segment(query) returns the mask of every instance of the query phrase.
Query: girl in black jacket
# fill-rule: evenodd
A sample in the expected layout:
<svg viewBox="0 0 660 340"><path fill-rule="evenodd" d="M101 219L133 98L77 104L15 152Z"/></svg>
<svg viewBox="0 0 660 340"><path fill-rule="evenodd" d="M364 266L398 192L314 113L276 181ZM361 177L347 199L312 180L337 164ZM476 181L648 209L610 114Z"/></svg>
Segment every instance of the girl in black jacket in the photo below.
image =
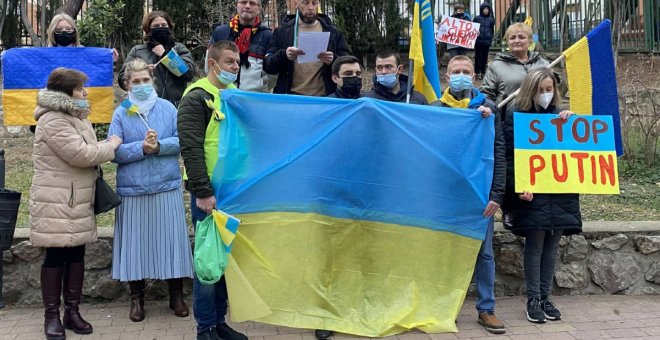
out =
<svg viewBox="0 0 660 340"><path fill-rule="evenodd" d="M561 319L561 314L549 299L551 291L560 239L562 235L569 235L581 232L582 226L578 194L536 194L526 191L518 194L512 205L513 220L512 233L526 237L524 253L524 267L528 298L527 307L527 317L530 322L543 323L546 319L557 320ZM557 107L561 101L556 78L550 69L542 68L528 73L524 79L514 105L509 107L505 122L504 131L507 155L507 190L514 193L513 126L513 112L558 114L561 118L567 119L574 113L567 110L561 110Z"/></svg>

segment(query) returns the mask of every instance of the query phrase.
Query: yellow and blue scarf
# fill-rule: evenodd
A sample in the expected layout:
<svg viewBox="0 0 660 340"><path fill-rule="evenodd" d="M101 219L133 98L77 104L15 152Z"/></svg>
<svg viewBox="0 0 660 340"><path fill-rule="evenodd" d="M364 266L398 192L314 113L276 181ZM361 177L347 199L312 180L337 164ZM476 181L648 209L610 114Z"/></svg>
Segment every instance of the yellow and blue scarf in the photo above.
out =
<svg viewBox="0 0 660 340"><path fill-rule="evenodd" d="M456 99L450 92L450 88L448 86L439 100L448 106L454 108L465 108L476 109L484 103L487 97L477 89L472 87L472 98L464 98L460 100Z"/></svg>

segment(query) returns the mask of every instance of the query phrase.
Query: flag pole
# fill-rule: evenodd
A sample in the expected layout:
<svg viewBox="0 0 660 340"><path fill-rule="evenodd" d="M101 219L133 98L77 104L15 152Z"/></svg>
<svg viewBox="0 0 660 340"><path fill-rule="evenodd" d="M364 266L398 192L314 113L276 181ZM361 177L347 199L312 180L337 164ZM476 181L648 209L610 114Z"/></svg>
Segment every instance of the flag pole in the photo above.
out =
<svg viewBox="0 0 660 340"><path fill-rule="evenodd" d="M293 47L298 48L298 41L299 23L299 10L296 8L295 24L294 29L294 38Z"/></svg>
<svg viewBox="0 0 660 340"><path fill-rule="evenodd" d="M498 109L501 109L512 100L513 100L520 91L519 87L516 91L511 94L499 104L497 105ZM553 61L553 62L546 66L546 68L551 68L559 64L563 60L565 59L565 55L563 54Z"/></svg>
<svg viewBox="0 0 660 340"><path fill-rule="evenodd" d="M409 59L409 68L407 84L406 95L406 101L407 105L410 101L411 91L411 85L413 77L413 73L414 59Z"/></svg>

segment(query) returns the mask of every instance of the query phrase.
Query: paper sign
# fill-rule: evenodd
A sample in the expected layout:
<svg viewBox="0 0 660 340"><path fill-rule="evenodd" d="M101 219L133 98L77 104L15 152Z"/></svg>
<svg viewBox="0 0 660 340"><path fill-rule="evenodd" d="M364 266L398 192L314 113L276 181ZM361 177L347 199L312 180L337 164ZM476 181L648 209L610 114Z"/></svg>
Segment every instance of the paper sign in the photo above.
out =
<svg viewBox="0 0 660 340"><path fill-rule="evenodd" d="M574 193L597 194L619 194L618 171L612 117L605 115L574 115L565 120L554 114L532 114L515 112L514 117L514 149L515 191L519 193L525 191L536 193Z"/></svg>
<svg viewBox="0 0 660 340"><path fill-rule="evenodd" d="M317 57L319 53L326 52L327 50L329 40L330 32L299 32L298 47L306 54L297 56L297 62L300 64L320 61Z"/></svg>
<svg viewBox="0 0 660 340"><path fill-rule="evenodd" d="M467 48L474 48L475 43L479 33L480 24L473 22L459 19L448 16L443 16L443 17L438 28L438 34L435 36L437 41L460 46Z"/></svg>

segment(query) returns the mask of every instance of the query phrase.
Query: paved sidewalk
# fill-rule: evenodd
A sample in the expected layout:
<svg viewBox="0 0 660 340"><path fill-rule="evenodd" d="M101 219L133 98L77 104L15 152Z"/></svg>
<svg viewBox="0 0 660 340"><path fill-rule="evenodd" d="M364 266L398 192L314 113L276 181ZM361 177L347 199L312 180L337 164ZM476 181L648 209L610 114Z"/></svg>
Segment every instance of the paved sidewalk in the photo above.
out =
<svg viewBox="0 0 660 340"><path fill-rule="evenodd" d="M497 302L497 315L506 323L508 330L505 335L495 335L488 333L477 323L473 300L466 301L458 320L459 333L437 334L427 334L416 331L386 338L403 340L480 339L544 339L553 340L576 339L660 339L660 296L600 296L558 296L553 299L563 315L563 320L539 325L527 322L524 313L526 299L519 297L500 298ZM83 316L94 325L94 334L82 336L67 331L67 339L91 340L96 339L173 339L195 340L194 321L193 317L179 318L173 315L165 302L147 302L145 307L147 316L143 322L133 323L128 318L129 303L81 305ZM14 340L43 339L43 312L41 308L31 307L16 308L8 307L0 311L0 340ZM236 329L246 333L251 340L314 340L313 332L309 330L287 328L252 322L230 324ZM334 339L367 339L338 333Z"/></svg>

